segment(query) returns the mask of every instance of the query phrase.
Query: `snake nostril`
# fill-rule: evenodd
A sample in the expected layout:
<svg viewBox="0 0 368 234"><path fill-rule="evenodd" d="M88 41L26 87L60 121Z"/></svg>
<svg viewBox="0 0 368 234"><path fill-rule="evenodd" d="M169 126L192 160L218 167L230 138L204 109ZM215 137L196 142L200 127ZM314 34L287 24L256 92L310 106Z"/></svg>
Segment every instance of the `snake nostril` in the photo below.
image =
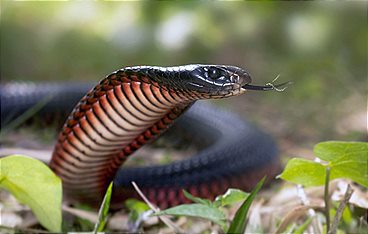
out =
<svg viewBox="0 0 368 234"><path fill-rule="evenodd" d="M239 83L240 78L239 77L237 74L234 74L230 76L230 81L233 83Z"/></svg>

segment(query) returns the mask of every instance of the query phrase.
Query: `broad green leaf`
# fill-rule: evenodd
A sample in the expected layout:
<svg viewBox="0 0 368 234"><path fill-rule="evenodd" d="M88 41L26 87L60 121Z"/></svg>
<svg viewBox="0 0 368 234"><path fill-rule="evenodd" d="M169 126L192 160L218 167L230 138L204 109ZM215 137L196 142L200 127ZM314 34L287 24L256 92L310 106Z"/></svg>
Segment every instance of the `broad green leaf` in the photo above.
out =
<svg viewBox="0 0 368 234"><path fill-rule="evenodd" d="M316 145L315 152L316 156L324 160L329 162L329 166L331 169L331 179L340 178L347 178L352 180L368 188L368 143L362 142L323 142Z"/></svg>
<svg viewBox="0 0 368 234"><path fill-rule="evenodd" d="M296 158L289 160L283 172L279 177L288 181L306 186L314 186L323 185L325 181L325 168L327 165L330 169L330 180L341 178L345 178L350 179L368 188L368 143L358 142L323 142L316 145L314 151L317 157L327 162L329 164L325 165L304 159Z"/></svg>
<svg viewBox="0 0 368 234"><path fill-rule="evenodd" d="M99 210L98 220L96 224L95 223L94 231L92 231L96 234L98 232L102 232L104 229L106 225L107 221L108 213L110 205L111 196L112 192L113 182L111 182L106 192L103 200Z"/></svg>
<svg viewBox="0 0 368 234"><path fill-rule="evenodd" d="M246 227L247 217L248 211L256 195L262 186L266 178L265 176L255 187L251 193L237 211L233 220L230 225L229 229L227 233L244 233Z"/></svg>
<svg viewBox="0 0 368 234"><path fill-rule="evenodd" d="M140 214L150 209L148 205L145 203L136 199L127 199L124 204L130 212L129 215L129 220L136 221L138 220Z"/></svg>
<svg viewBox="0 0 368 234"><path fill-rule="evenodd" d="M364 142L354 142L332 141L328 141L326 142L322 142L318 144L314 147L314 152L315 156L323 160L330 162L335 161L346 154L352 154L357 157L354 159L361 159L361 162L364 158L366 163L368 156L368 143Z"/></svg>
<svg viewBox="0 0 368 234"><path fill-rule="evenodd" d="M206 199L201 199L203 198L196 197L192 195L188 192L185 190L183 190L184 196L188 199L192 201L197 203L206 205L211 206L211 204L212 204L210 200Z"/></svg>
<svg viewBox="0 0 368 234"><path fill-rule="evenodd" d="M44 163L32 158L20 155L12 155L0 159L0 186L8 191L15 196L18 201L29 206L41 224L51 232L61 232L61 211L62 189L61 181Z"/></svg>
<svg viewBox="0 0 368 234"><path fill-rule="evenodd" d="M368 187L368 178L367 167L367 163L362 163L351 161L343 161L337 164L331 165L331 181L332 179L341 178L347 178L352 180L366 187Z"/></svg>
<svg viewBox="0 0 368 234"><path fill-rule="evenodd" d="M294 158L289 160L283 172L278 177L283 179L287 181L306 186L317 186L325 184L325 174L326 168L319 163L304 159L300 158ZM332 180L332 171L330 177Z"/></svg>
<svg viewBox="0 0 368 234"><path fill-rule="evenodd" d="M166 215L183 216L187 216L204 218L214 222L222 226L224 225L224 221L226 218L223 212L216 208L202 204L183 204L185 205L181 205L174 207L155 213L154 215Z"/></svg>
<svg viewBox="0 0 368 234"><path fill-rule="evenodd" d="M303 185L307 187L310 186L319 186L325 184L325 174L326 166L316 162L304 159L298 158L294 158L289 160L283 172L278 177L290 182ZM343 161L337 164L330 164L330 180L341 178L347 178L359 183L364 186L368 187L368 178L366 170L366 164L352 161Z"/></svg>
<svg viewBox="0 0 368 234"><path fill-rule="evenodd" d="M243 201L245 199L249 196L249 193L247 193L241 190L237 189L230 188L222 195L217 196L214 202L214 205L217 207L229 205L231 205L237 202Z"/></svg>

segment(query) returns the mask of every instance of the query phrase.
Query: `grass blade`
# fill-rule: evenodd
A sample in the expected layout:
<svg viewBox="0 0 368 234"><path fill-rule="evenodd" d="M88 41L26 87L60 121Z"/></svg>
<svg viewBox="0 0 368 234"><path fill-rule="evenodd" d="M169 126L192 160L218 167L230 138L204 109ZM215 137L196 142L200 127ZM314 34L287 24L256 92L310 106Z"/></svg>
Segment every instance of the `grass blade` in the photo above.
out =
<svg viewBox="0 0 368 234"><path fill-rule="evenodd" d="M17 117L1 129L0 136L0 138L2 138L10 131L16 128L23 123L33 116L39 111L49 102L50 102L53 97L53 95L50 95L46 96L41 100L33 106L31 107L21 115Z"/></svg>
<svg viewBox="0 0 368 234"><path fill-rule="evenodd" d="M236 213L227 233L244 233L246 226L246 221L248 212L251 205L256 195L262 186L266 178L267 177L263 177L262 179L256 186L241 206Z"/></svg>
<svg viewBox="0 0 368 234"><path fill-rule="evenodd" d="M106 192L100 208L98 216L98 220L94 228L93 233L95 233L103 231L107 222L107 218L109 209L112 191L113 182L111 182Z"/></svg>
<svg viewBox="0 0 368 234"><path fill-rule="evenodd" d="M292 233L297 234L301 234L305 233L306 230L312 221L313 218L311 217L309 217L300 227L293 231L295 232Z"/></svg>

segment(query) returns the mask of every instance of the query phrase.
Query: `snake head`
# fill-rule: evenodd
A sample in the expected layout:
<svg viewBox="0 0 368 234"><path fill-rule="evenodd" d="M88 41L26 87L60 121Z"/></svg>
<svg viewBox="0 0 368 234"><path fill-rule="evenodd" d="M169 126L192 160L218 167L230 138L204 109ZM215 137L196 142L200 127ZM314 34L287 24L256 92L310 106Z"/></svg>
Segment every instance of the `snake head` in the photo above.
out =
<svg viewBox="0 0 368 234"><path fill-rule="evenodd" d="M187 87L205 97L214 98L220 98L237 95L242 93L246 90L242 87L251 82L251 78L248 72L238 67L225 65L192 65L191 69L187 68L186 70L189 71L189 76L186 77L185 82L187 82Z"/></svg>
<svg viewBox="0 0 368 234"><path fill-rule="evenodd" d="M181 92L185 91L188 93L194 94L195 99L208 99L229 97L241 94L248 90L274 90L281 91L280 87L286 84L274 85L272 81L264 86L249 85L252 81L251 77L247 71L236 66L224 65L189 64L191 65L187 65L170 67L142 66L125 68L125 72L141 73L159 85L159 87L168 89L177 90Z"/></svg>
<svg viewBox="0 0 368 234"><path fill-rule="evenodd" d="M272 81L263 86L255 85L251 85L252 80L248 72L241 68L235 66L223 65L195 65L196 67L190 72L191 76L191 80L189 81L189 85L197 87L197 91L202 92L207 92L211 98L219 98L238 95L243 93L248 90L269 91L269 90L282 91L286 89L288 85L293 84L290 81L279 84L273 84L278 79L279 75Z"/></svg>

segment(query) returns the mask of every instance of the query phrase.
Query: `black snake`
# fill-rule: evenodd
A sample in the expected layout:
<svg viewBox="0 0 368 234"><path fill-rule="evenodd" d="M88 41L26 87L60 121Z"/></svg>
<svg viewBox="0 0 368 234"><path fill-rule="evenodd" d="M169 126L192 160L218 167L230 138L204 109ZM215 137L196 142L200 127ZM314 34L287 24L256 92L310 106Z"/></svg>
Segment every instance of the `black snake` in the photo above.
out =
<svg viewBox="0 0 368 234"><path fill-rule="evenodd" d="M99 204L110 181L114 180L114 204L121 204L121 199L137 196L130 183L134 180L152 202L163 208L187 201L180 190L186 189L194 195L210 198L222 193L229 187L234 187L249 190L264 175L274 176L279 170L278 150L271 137L232 114L212 107L203 103L194 103L198 100L224 98L242 94L247 90L271 90L283 85L252 86L249 74L244 70L235 66L219 65L188 65L172 67L161 67L147 66L127 67L116 71L102 80L83 96L83 95L91 86L79 83L58 85L52 84L29 85L13 84L4 84L0 86L1 96L1 121L3 126L5 121L23 113L26 109L48 96L52 96L39 113L66 111L82 97L67 119L59 135L50 165L57 175L62 178L64 191L69 199L94 204ZM176 132L171 137L187 136L199 149L198 155L164 165L153 165L137 168L120 168L123 162L138 149L159 136L171 126L170 132Z"/></svg>

